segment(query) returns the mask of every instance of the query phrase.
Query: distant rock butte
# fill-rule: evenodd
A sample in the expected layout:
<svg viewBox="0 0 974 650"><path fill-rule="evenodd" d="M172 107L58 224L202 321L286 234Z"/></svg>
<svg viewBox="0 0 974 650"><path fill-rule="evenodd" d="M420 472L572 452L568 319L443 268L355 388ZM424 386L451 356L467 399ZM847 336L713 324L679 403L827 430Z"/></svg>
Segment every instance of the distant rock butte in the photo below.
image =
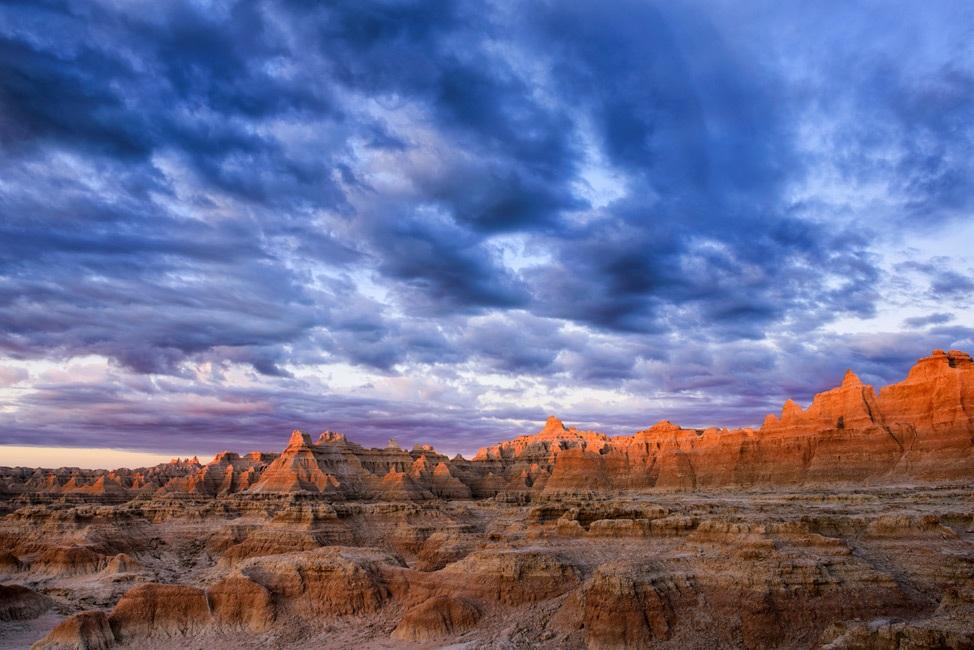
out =
<svg viewBox="0 0 974 650"><path fill-rule="evenodd" d="M884 483L969 479L974 477L974 362L966 352L937 350L914 365L905 380L875 391L849 370L838 387L817 394L807 409L788 399L779 415L769 414L760 429L685 429L665 420L630 436L613 436L571 428L552 416L537 434L522 436L480 449L471 460L441 455L426 444L406 451L391 443L386 448L365 448L334 432L324 432L316 440L296 429L281 454L222 452L204 466L194 458L144 469L107 471L71 469L0 468L0 493L71 495L78 499L123 501L138 495L190 494L208 498L232 494L313 493L337 500L394 500L461 499L541 493L637 489L686 489L867 482Z"/></svg>

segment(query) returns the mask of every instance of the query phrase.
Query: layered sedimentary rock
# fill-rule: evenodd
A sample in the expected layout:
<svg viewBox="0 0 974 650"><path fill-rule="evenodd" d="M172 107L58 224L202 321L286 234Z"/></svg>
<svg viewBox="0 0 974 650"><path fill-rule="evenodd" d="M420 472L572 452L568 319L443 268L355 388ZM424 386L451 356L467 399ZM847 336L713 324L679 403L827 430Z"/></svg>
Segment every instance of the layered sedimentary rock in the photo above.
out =
<svg viewBox="0 0 974 650"><path fill-rule="evenodd" d="M121 641L159 636L170 636L198 632L208 624L211 617L209 604L205 590L187 585L157 584L145 584L133 588L125 594L111 612L109 619L115 638Z"/></svg>
<svg viewBox="0 0 974 650"><path fill-rule="evenodd" d="M759 429L686 429L665 420L627 437L569 428L552 416L537 434L517 437L479 450L472 460L445 457L426 445L406 451L395 445L367 449L334 432L324 432L314 442L308 434L295 430L281 454L253 452L244 456L224 451L204 466L194 459L141 470L32 470L24 468L0 468L0 484L7 495L63 495L111 503L146 494L188 494L205 497L239 494L305 493L338 500L419 501L437 498L464 499L508 495L513 497L578 490L687 489L850 482L884 482L962 480L974 476L974 363L964 351L936 351L913 366L906 379L876 391L849 370L839 386L818 394L805 409L789 399L779 415L768 415Z"/></svg>
<svg viewBox="0 0 974 650"><path fill-rule="evenodd" d="M88 611L78 613L67 618L60 623L42 639L31 646L31 650L107 650L115 645L116 639L111 628L108 616L103 611Z"/></svg>
<svg viewBox="0 0 974 650"><path fill-rule="evenodd" d="M587 489L695 488L852 482L898 482L916 480L962 480L974 477L974 365L967 353L937 351L917 363L903 382L884 387L878 396L850 370L839 387L817 394L806 410L789 399L779 416L769 414L760 429L685 429L664 420L631 436L608 437L598 433L578 431L551 417L538 435L517 438L480 450L474 459L505 479L505 489L535 492Z"/></svg>
<svg viewBox="0 0 974 650"><path fill-rule="evenodd" d="M254 452L241 456L233 452L225 451L216 455L212 461L185 475L172 478L159 488L160 493L183 492L208 496L219 496L241 491L250 488L270 462L274 459L276 455Z"/></svg>
<svg viewBox="0 0 974 650"><path fill-rule="evenodd" d="M70 576L88 574L101 570L106 564L108 558L87 546L67 546L50 548L41 553L31 564L31 570L35 572L58 576Z"/></svg>
<svg viewBox="0 0 974 650"><path fill-rule="evenodd" d="M0 467L0 497L24 494L40 496L68 496L78 500L117 501L141 494L152 494L174 479L184 478L199 471L201 467L197 458L183 460L174 458L171 462L148 468L105 470L70 468L49 469L16 467Z"/></svg>
<svg viewBox="0 0 974 650"><path fill-rule="evenodd" d="M604 649L641 648L974 648L974 425L974 365L964 352L936 352L916 365L905 380L876 391L848 372L838 387L818 394L806 409L791 401L757 429L687 429L665 421L626 437L579 430L550 417L540 432L486 447L471 460L445 457L428 447L368 449L328 431L316 440L297 430L281 454L220 454L205 466L194 459L137 471L0 469L0 647L70 648L293 647L471 647Z"/></svg>
<svg viewBox="0 0 974 650"><path fill-rule="evenodd" d="M344 435L325 432L313 444L309 435L299 431L294 431L285 450L272 462L248 491L258 493L302 492L325 495L338 499L363 499L410 500L439 497L448 498L471 498L471 489L455 475L463 473L452 469L449 459L428 447L418 447L408 452L393 446L380 449L367 449L346 439Z"/></svg>
<svg viewBox="0 0 974 650"><path fill-rule="evenodd" d="M603 564L580 590L564 604L561 616L570 619L579 630L584 629L588 648L644 648L669 639L676 621L676 612L679 606L690 607L697 592L686 577L667 575L660 565L635 564L624 561Z"/></svg>
<svg viewBox="0 0 974 650"><path fill-rule="evenodd" d="M267 631L274 624L275 610L271 593L267 588L242 575L231 575L208 589L207 594L213 618L222 625L240 628L256 633Z"/></svg>
<svg viewBox="0 0 974 650"><path fill-rule="evenodd" d="M482 615L478 606L466 598L441 595L432 597L409 609L392 633L393 638L408 641L430 641L457 636L475 627Z"/></svg>
<svg viewBox="0 0 974 650"><path fill-rule="evenodd" d="M56 603L0 625L0 647L149 649L259 647L303 648L480 647L601 649L616 648L966 648L974 636L974 495L968 485L929 484L914 486L778 487L773 490L554 492L528 502L506 499L403 502L326 502L312 493L270 493L176 500L164 495L127 504L100 506L97 521L115 522L116 530L91 526L91 505L68 502L26 507L0 519L0 539L12 541L17 602L26 594ZM98 570L85 573L61 570L72 563L40 560L90 556L64 550L98 539ZM319 530L324 525L345 531L341 546L312 535L296 547L291 536Z"/></svg>

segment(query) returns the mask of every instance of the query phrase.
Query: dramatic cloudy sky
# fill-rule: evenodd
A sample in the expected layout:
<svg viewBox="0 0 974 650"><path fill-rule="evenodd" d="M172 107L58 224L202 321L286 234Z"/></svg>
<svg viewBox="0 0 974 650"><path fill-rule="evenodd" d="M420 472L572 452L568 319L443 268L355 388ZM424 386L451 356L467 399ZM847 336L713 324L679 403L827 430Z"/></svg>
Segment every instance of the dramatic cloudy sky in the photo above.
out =
<svg viewBox="0 0 974 650"><path fill-rule="evenodd" d="M838 381L847 366L877 385L900 379L914 359L937 347L974 349L974 10L970 2L365 2L29 0L0 6L0 444L124 449L171 453L279 448L291 427L341 430L365 444L431 442L452 453L536 428L547 414L613 433L629 432L665 417L686 425L755 424L790 395L804 401Z"/></svg>

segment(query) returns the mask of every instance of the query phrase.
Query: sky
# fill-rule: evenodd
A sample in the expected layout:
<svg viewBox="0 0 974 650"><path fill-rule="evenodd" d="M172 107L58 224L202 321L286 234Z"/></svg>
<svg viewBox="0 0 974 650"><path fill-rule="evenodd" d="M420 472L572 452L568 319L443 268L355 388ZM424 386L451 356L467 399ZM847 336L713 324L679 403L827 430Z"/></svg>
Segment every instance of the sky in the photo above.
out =
<svg viewBox="0 0 974 650"><path fill-rule="evenodd" d="M878 387L902 378L914 360L937 348L974 350L974 9L970 2L403 2L30 0L0 3L0 464L37 464L112 450L162 456L282 448L291 429L336 430L365 445L430 443L451 454L536 430L550 413L581 427L623 435L665 418L686 426L756 425L789 396L803 403L840 380L847 367Z"/></svg>

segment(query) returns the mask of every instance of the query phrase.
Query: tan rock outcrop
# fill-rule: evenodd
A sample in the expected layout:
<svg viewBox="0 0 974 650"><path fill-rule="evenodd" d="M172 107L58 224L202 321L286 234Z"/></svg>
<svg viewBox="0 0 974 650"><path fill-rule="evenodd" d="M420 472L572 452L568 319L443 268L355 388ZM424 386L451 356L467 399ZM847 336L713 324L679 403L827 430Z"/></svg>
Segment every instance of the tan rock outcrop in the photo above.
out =
<svg viewBox="0 0 974 650"><path fill-rule="evenodd" d="M492 601L513 605L535 602L548 599L573 589L580 583L579 571L570 561L556 553L541 549L518 549L509 551L497 550L477 551L437 572L437 580L464 594L479 600Z"/></svg>
<svg viewBox="0 0 974 650"><path fill-rule="evenodd" d="M139 562L127 554L121 553L108 559L104 570L108 573L113 574L135 573L143 570L144 568Z"/></svg>
<svg viewBox="0 0 974 650"><path fill-rule="evenodd" d="M937 647L967 647L974 596L970 550L974 496L967 485L937 484L905 487L890 485L669 492L546 493L530 501L329 503L309 495L242 494L204 499L159 497L126 506L33 506L0 519L0 539L38 538L41 545L68 549L87 539L103 550L130 535L104 529L104 522L129 528L133 511L168 513L155 521L137 558L143 568L137 574L103 571L77 576L18 572L56 600L58 611L75 611L98 604L115 610L66 621L38 647L80 647L85 637L130 648L224 647L368 647L395 644L497 646L580 649L642 647L688 648ZM340 522L355 532L353 542L372 546L315 547L224 563L222 554L233 548L207 533L222 530L236 544L265 529L285 539L309 533L324 522ZM54 613L0 628L0 646L26 647L57 623ZM140 585L120 595L126 584L150 576L167 584ZM22 554L29 564L37 552Z"/></svg>
<svg viewBox="0 0 974 650"><path fill-rule="evenodd" d="M646 564L636 565L625 561L602 565L586 583L574 601L570 600L566 603L570 618L583 629L587 648L591 650L614 649L635 649L649 647L669 639L677 617L676 602L693 600L693 590L686 578L665 575L658 566Z"/></svg>
<svg viewBox="0 0 974 650"><path fill-rule="evenodd" d="M392 633L393 638L408 641L422 642L458 636L476 626L482 615L476 604L466 598L446 596L434 596L407 610L399 623Z"/></svg>
<svg viewBox="0 0 974 650"><path fill-rule="evenodd" d="M244 576L230 576L210 587L207 592L213 617L219 625L243 628L255 633L259 633L270 629L274 622L275 612L271 594L265 587Z"/></svg>
<svg viewBox="0 0 974 650"><path fill-rule="evenodd" d="M148 583L134 587L125 593L112 610L108 617L115 639L122 641L155 637L167 637L199 633L213 622L205 591L195 587L183 585Z"/></svg>
<svg viewBox="0 0 974 650"><path fill-rule="evenodd" d="M626 437L578 430L550 417L540 432L485 447L474 459L448 458L428 447L368 449L330 431L313 438L297 430L282 454L220 454L204 466L193 458L137 470L0 468L0 573L33 588L0 588L0 617L22 618L54 603L59 613L101 606L112 611L84 612L63 620L35 647L179 647L194 639L209 647L364 647L406 642L428 645L469 642L472 646L571 648L962 648L974 646L974 560L972 383L974 364L964 352L937 352L917 363L905 380L876 392L849 371L836 388L818 393L806 408L790 400L758 429L688 429L665 420ZM0 628L0 643L23 648L56 623L53 614Z"/></svg>
<svg viewBox="0 0 974 650"><path fill-rule="evenodd" d="M67 618L61 622L41 640L31 646L31 650L108 650L115 646L115 638L105 612L96 610L78 613Z"/></svg>
<svg viewBox="0 0 974 650"><path fill-rule="evenodd" d="M31 572L50 575L67 576L87 574L97 572L105 566L107 558L88 547L78 546L51 548L45 551L31 564Z"/></svg>
<svg viewBox="0 0 974 650"><path fill-rule="evenodd" d="M285 612L306 620L377 612L392 596L382 574L382 565L401 566L401 562L391 555L372 549L340 547L326 547L311 551L251 559L239 566L241 574L266 588L280 604Z"/></svg>

